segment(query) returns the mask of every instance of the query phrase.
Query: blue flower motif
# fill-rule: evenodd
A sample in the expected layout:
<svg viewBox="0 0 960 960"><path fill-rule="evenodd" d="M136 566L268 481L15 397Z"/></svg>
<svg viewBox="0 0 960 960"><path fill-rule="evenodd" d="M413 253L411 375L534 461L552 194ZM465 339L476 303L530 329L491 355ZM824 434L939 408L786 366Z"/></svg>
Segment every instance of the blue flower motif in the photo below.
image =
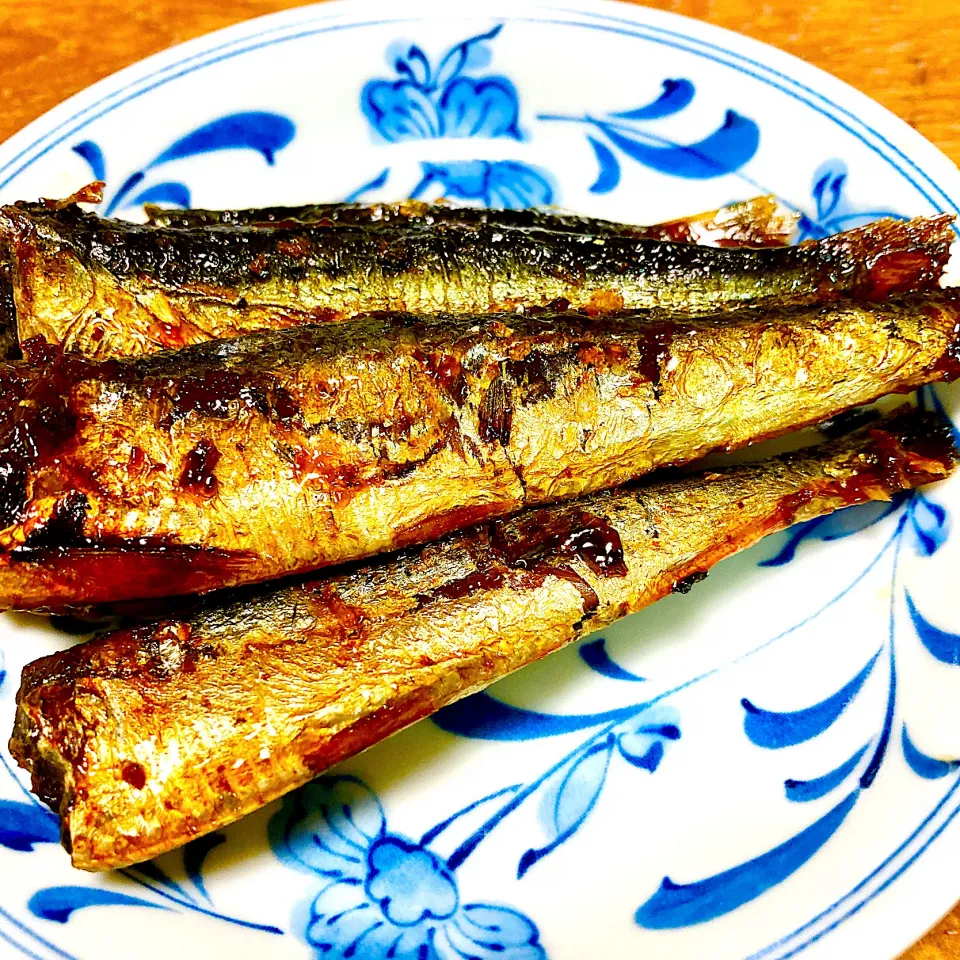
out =
<svg viewBox="0 0 960 960"><path fill-rule="evenodd" d="M372 789L353 776L322 777L285 800L283 808L270 822L270 837L273 850L286 863L329 880L311 902L305 936L308 943L324 958L367 958L371 960L495 960L545 960L536 925L520 912L494 904L462 903L458 883L450 866L424 843L388 830L384 811Z"/></svg>
<svg viewBox="0 0 960 960"><path fill-rule="evenodd" d="M501 24L486 33L470 38L452 47L435 68L421 49L413 44L393 62L400 80L374 79L364 85L361 95L361 109L377 133L388 142L424 139L478 137L507 137L520 140L518 95L514 86L506 77L493 75L477 78L464 75L467 70L485 65L488 56L483 44L500 34Z"/></svg>
<svg viewBox="0 0 960 960"><path fill-rule="evenodd" d="M379 906L388 920L396 925L406 927L418 924L429 918L445 920L453 916L458 906L458 893L454 878L441 859L429 850L393 834L377 839L368 850L365 892Z"/></svg>
<svg viewBox="0 0 960 960"><path fill-rule="evenodd" d="M423 176L411 193L412 198L419 198L432 186L439 186L441 197L475 201L487 207L518 209L552 204L554 195L553 188L543 171L516 161L494 161L472 160L439 164L423 162Z"/></svg>

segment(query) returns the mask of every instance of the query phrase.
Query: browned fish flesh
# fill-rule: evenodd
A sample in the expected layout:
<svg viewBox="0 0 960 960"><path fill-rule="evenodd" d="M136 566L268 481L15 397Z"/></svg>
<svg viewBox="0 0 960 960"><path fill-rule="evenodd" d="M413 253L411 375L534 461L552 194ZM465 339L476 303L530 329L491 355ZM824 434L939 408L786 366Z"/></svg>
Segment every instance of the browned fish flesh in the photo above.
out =
<svg viewBox="0 0 960 960"><path fill-rule="evenodd" d="M478 208L410 200L393 203L326 203L279 207L211 210L207 209L167 209L149 205L145 207L149 223L155 226L183 229L231 226L279 227L310 223L326 226L395 226L428 227L437 225L470 227L486 225L509 229L537 229L602 236L618 235L650 239L698 243L703 245L760 247L785 246L797 227L798 216L785 212L774 196L761 196L703 213L645 226L610 221L540 208L517 210Z"/></svg>
<svg viewBox="0 0 960 960"><path fill-rule="evenodd" d="M300 207L229 210L172 210L146 205L150 224L182 228L228 225L285 226L293 220L324 225L382 226L403 225L418 228L439 224L469 226L490 223L511 227L532 226L567 232L621 233L628 236L730 247L767 247L787 245L799 218L783 211L776 199L766 195L708 212L650 226L636 226L540 210L504 211L457 207L413 201L391 204L316 204ZM20 358L13 284L13 264L11 255L0 248L0 359ZM77 203L97 204L103 200L102 183L93 183L65 200L22 205L36 212L63 209Z"/></svg>
<svg viewBox="0 0 960 960"><path fill-rule="evenodd" d="M257 334L144 358L97 362L57 353L41 343L27 344L29 362L0 366L0 606L29 609L115 602L228 587L299 573L415 544L495 516L615 486L659 467L691 461L712 451L732 449L834 416L853 406L960 374L960 298L944 292L866 306L845 301L823 306L731 314L701 320L644 314L593 318L574 313L418 319L392 315Z"/></svg>
<svg viewBox="0 0 960 960"><path fill-rule="evenodd" d="M909 413L889 418L838 440L768 461L634 487L484 525L351 572L257 592L188 617L116 632L34 662L24 669L10 751L32 775L32 788L61 818L62 838L76 868L98 870L140 862L231 822L315 777L320 771L497 679L702 577L717 561L792 523L939 479L953 471L955 456L948 427L938 418Z"/></svg>
<svg viewBox="0 0 960 960"><path fill-rule="evenodd" d="M98 358L138 355L267 328L275 329L346 318L369 311L485 313L563 303L595 314L619 310L662 308L689 315L706 315L747 305L766 307L826 302L844 297L878 301L894 294L935 289L939 285L953 236L948 215L904 222L885 220L834 237L793 247L753 250L704 247L689 243L478 225L472 228L334 227L294 223L288 226L169 229L101 219L71 204L42 209L32 206L0 207L0 240L11 248L15 304L20 342L39 336L70 351Z"/></svg>

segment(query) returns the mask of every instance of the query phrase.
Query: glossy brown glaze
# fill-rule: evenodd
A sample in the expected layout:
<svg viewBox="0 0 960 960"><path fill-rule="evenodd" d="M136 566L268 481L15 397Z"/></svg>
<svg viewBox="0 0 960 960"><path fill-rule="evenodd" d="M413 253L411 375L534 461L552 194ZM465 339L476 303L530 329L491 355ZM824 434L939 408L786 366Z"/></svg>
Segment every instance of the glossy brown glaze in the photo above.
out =
<svg viewBox="0 0 960 960"><path fill-rule="evenodd" d="M65 202L45 208L27 204L0 208L0 241L10 250L19 339L37 336L85 355L99 357L139 355L262 329L278 329L347 318L373 310L404 310L419 314L504 312L541 307L561 299L593 315L626 309L662 308L689 315L705 315L746 305L765 306L827 302L843 296L870 299L937 288L953 236L948 216L902 222L887 220L819 241L772 249L737 249L735 239L721 248L613 233L589 234L532 227L520 230L495 224L485 212L472 227L336 226L286 220L272 227L234 226L187 230L104 220Z"/></svg>
<svg viewBox="0 0 960 960"><path fill-rule="evenodd" d="M591 318L578 313L422 319L391 315L261 334L136 360L91 361L29 341L27 363L6 365L0 377L0 605L46 609L126 601L233 586L298 573L411 545L494 517L624 483L657 467L687 462L716 449L731 449L827 418L883 395L953 375L960 301L945 292L867 307L847 303L704 319L638 315ZM567 546L586 553L588 539Z"/></svg>
<svg viewBox="0 0 960 960"><path fill-rule="evenodd" d="M686 593L715 563L773 531L853 503L880 499L951 473L956 455L947 424L931 416L901 413L818 447L759 463L624 488L577 502L475 527L432 544L335 575L239 595L198 612L105 635L25 667L11 750L32 776L33 789L59 813L65 842L78 868L101 869L139 862L228 823L313 778L321 770L534 660L671 592Z"/></svg>

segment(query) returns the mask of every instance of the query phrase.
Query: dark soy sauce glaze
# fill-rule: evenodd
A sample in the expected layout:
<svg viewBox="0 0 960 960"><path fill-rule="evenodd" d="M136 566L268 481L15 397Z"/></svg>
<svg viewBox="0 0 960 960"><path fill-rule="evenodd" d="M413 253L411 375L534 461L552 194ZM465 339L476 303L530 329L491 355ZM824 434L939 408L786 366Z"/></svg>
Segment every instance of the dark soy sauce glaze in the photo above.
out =
<svg viewBox="0 0 960 960"><path fill-rule="evenodd" d="M213 443L204 438L187 456L179 480L182 488L203 498L210 498L216 495L218 488L218 482L214 472L216 466L222 456Z"/></svg>
<svg viewBox="0 0 960 960"><path fill-rule="evenodd" d="M584 511L568 510L559 513L543 510L522 518L496 521L466 534L486 548L486 566L417 597L420 607L438 599L456 600L472 596L482 590L496 589L511 581L531 588L541 585L548 576L554 576L572 583L581 593L586 614L596 610L600 602L595 590L566 560L579 559L595 574L605 577L623 577L627 571L620 535L606 519Z"/></svg>

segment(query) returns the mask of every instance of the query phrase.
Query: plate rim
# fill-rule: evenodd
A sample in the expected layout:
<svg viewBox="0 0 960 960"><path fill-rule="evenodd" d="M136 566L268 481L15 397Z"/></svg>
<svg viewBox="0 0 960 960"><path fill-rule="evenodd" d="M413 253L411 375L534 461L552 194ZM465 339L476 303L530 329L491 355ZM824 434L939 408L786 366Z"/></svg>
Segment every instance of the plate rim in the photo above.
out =
<svg viewBox="0 0 960 960"><path fill-rule="evenodd" d="M767 43L708 22L669 11L656 10L628 0L579 0L572 6L538 0L521 0L520 4L472 0L452 10L444 0L408 0L405 15L368 19L377 10L393 10L388 0L323 0L303 6L274 12L214 30L151 55L106 76L54 106L0 144L0 191L28 166L89 123L150 90L219 61L310 34L330 31L313 30L282 37L283 31L298 25L342 22L339 29L348 29L367 24L404 23L430 18L456 20L474 17L519 19L516 8L557 12L626 26L657 29L677 40L706 46L744 61L750 68L766 71L824 102L826 108L736 63L718 62L784 92L837 122L898 170L933 206L960 213L960 170L938 147L882 104L822 68ZM131 93L111 104L36 151L45 139L128 89ZM946 205L939 205L900 165L906 162L941 195ZM830 113L830 108L848 117L881 143L873 143ZM919 164L891 139L893 134L908 147L924 154ZM222 55L177 72L176 68L214 52ZM837 96L856 102L860 116L835 101ZM792 69L788 73L756 57L782 62ZM728 42L726 47L695 35L699 32ZM954 180L953 196L941 185L940 180ZM813 86L814 81L834 91L829 97ZM883 154L884 145L900 156L899 162ZM271 25L270 34L282 34L268 39L262 28ZM134 85L152 80L151 85L132 91ZM876 125L890 126L889 134L878 131ZM693 49L695 55L718 59ZM741 45L754 56L738 52ZM934 176L927 170L931 165L937 169ZM590 28L590 23L569 23Z"/></svg>
<svg viewBox="0 0 960 960"><path fill-rule="evenodd" d="M403 14L370 19L379 11L394 12L389 0L326 0L318 3L272 12L206 33L143 58L99 80L47 110L0 144L0 191L30 165L86 125L151 90L224 59L305 36L375 24L405 24L431 19L457 21L473 18L520 20L532 18L535 11L591 20L633 28L658 30L679 42L709 47L751 67L710 56L713 60L783 91L840 124L905 177L933 205L954 213L960 212L960 170L938 147L885 106L824 69L765 42L698 19L621 0L581 0L572 4L526 0L508 5L502 0L475 0L452 7L443 0L409 0ZM900 165L906 162L946 203L938 204ZM768 72L827 106L819 106L753 70ZM960 892L947 893L944 887L943 905L931 927L955 905ZM0 914L49 948L60 949L0 909ZM918 940L915 934L888 955L893 959ZM866 131L859 134L830 111L847 116ZM591 22L559 21L573 27L591 27ZM329 28L299 31L295 28L323 24ZM900 157L899 161L884 153L885 148Z"/></svg>

